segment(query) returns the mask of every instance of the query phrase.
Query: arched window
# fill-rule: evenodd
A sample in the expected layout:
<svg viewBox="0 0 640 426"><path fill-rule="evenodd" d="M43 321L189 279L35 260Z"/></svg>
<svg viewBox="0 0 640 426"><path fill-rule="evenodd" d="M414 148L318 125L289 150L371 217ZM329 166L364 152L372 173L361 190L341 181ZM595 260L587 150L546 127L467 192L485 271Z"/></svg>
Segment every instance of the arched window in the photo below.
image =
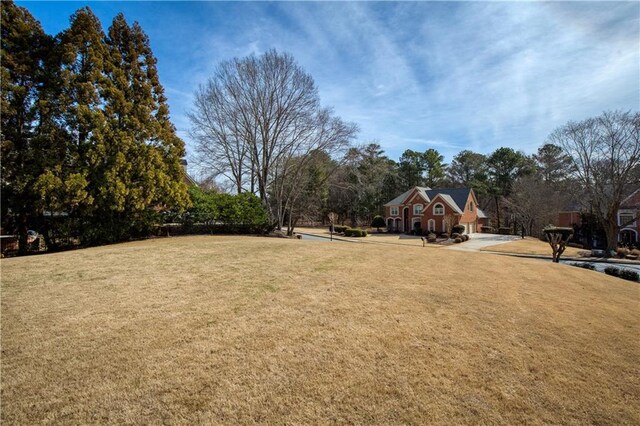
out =
<svg viewBox="0 0 640 426"><path fill-rule="evenodd" d="M437 203L439 204L435 204L433 208L433 214L436 215L444 215L444 208L443 204Z"/></svg>
<svg viewBox="0 0 640 426"><path fill-rule="evenodd" d="M429 231L435 231L436 224L434 219L429 219L428 222L427 226Z"/></svg>

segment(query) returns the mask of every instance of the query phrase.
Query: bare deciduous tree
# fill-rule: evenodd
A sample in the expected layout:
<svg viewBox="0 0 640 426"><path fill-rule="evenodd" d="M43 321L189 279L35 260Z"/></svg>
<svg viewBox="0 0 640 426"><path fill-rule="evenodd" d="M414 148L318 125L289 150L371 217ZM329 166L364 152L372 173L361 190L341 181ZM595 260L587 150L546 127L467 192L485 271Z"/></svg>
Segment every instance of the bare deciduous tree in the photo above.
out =
<svg viewBox="0 0 640 426"><path fill-rule="evenodd" d="M573 174L584 187L591 207L605 229L608 251L616 249L619 229L617 215L621 202L630 190L640 184L638 173L640 166L640 113L622 112L604 112L601 116L578 122L571 122L555 130L550 137L550 142L562 147L567 154L571 156L574 168Z"/></svg>
<svg viewBox="0 0 640 426"><path fill-rule="evenodd" d="M192 134L197 144L196 151L200 164L210 169L211 173L233 181L238 192L248 190L258 193L278 229L282 229L287 215L293 209L301 190L300 186L289 184L298 180L307 168L307 162L313 152L322 151L332 156L343 153L357 133L357 126L333 116L331 110L321 108L318 94L313 79L298 66L292 56L272 50L258 57L251 56L222 63L208 83L197 91L195 108L190 117L193 125Z"/></svg>
<svg viewBox="0 0 640 426"><path fill-rule="evenodd" d="M564 191L555 189L551 183L545 180L543 176L539 174L520 177L513 183L511 195L505 200L505 204L521 223L525 227L527 235L539 235L544 226L555 222L559 213L566 204L569 197Z"/></svg>

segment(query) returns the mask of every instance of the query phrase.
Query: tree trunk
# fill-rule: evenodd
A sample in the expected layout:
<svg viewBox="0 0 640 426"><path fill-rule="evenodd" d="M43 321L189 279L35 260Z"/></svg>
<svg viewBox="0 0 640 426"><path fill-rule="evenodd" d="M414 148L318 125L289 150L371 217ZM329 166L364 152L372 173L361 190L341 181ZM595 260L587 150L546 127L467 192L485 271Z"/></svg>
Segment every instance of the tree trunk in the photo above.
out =
<svg viewBox="0 0 640 426"><path fill-rule="evenodd" d="M494 196L496 207L496 215L497 225L496 227L499 231L500 225L500 207L499 198L497 195L495 198Z"/></svg>
<svg viewBox="0 0 640 426"><path fill-rule="evenodd" d="M612 252L615 253L618 245L618 227L615 222L609 221L605 227L605 231L607 240L607 250L606 257L610 257Z"/></svg>
<svg viewBox="0 0 640 426"><path fill-rule="evenodd" d="M19 216L18 231L18 251L20 255L25 255L27 252L27 241L28 237L27 232L28 231L27 224L27 217L25 212L21 212Z"/></svg>

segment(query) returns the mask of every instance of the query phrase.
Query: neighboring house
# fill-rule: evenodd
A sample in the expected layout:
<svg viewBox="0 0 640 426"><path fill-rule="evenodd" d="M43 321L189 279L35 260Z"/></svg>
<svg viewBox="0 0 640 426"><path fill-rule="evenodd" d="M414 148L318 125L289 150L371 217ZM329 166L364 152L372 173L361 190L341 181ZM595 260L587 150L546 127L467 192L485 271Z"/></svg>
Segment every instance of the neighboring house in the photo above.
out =
<svg viewBox="0 0 640 426"><path fill-rule="evenodd" d="M423 231L446 232L452 225L461 224L465 226L465 233L480 232L482 225L488 225L488 217L477 207L477 200L473 190L466 188L442 189L431 189L427 187L420 187L416 186L400 195L384 205L386 222L388 230L400 232L409 233L419 226Z"/></svg>
<svg viewBox="0 0 640 426"><path fill-rule="evenodd" d="M617 213L618 226L620 226L618 237L619 243L630 244L637 243L640 239L640 222L638 219L640 211L640 189L638 189L622 201L620 208ZM575 207L559 213L558 220L558 226L565 227L582 226L582 216L579 208Z"/></svg>
<svg viewBox="0 0 640 426"><path fill-rule="evenodd" d="M199 186L197 182L188 174L187 167L188 163L186 159L181 159L181 163L183 167L183 182L188 186Z"/></svg>
<svg viewBox="0 0 640 426"><path fill-rule="evenodd" d="M639 241L640 231L640 222L638 219L640 212L640 188L623 200L617 215L620 228L619 235L619 241L626 244L636 243Z"/></svg>

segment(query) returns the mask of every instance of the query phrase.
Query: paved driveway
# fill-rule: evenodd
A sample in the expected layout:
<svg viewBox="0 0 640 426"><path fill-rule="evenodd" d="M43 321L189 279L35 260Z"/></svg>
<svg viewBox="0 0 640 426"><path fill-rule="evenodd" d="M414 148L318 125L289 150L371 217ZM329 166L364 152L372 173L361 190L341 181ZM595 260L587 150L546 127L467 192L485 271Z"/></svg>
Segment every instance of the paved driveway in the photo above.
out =
<svg viewBox="0 0 640 426"><path fill-rule="evenodd" d="M478 251L483 248L494 245L513 241L520 240L521 236L491 234L475 233L470 235L470 239L466 242L460 244L456 244L446 247L446 249L464 251Z"/></svg>

